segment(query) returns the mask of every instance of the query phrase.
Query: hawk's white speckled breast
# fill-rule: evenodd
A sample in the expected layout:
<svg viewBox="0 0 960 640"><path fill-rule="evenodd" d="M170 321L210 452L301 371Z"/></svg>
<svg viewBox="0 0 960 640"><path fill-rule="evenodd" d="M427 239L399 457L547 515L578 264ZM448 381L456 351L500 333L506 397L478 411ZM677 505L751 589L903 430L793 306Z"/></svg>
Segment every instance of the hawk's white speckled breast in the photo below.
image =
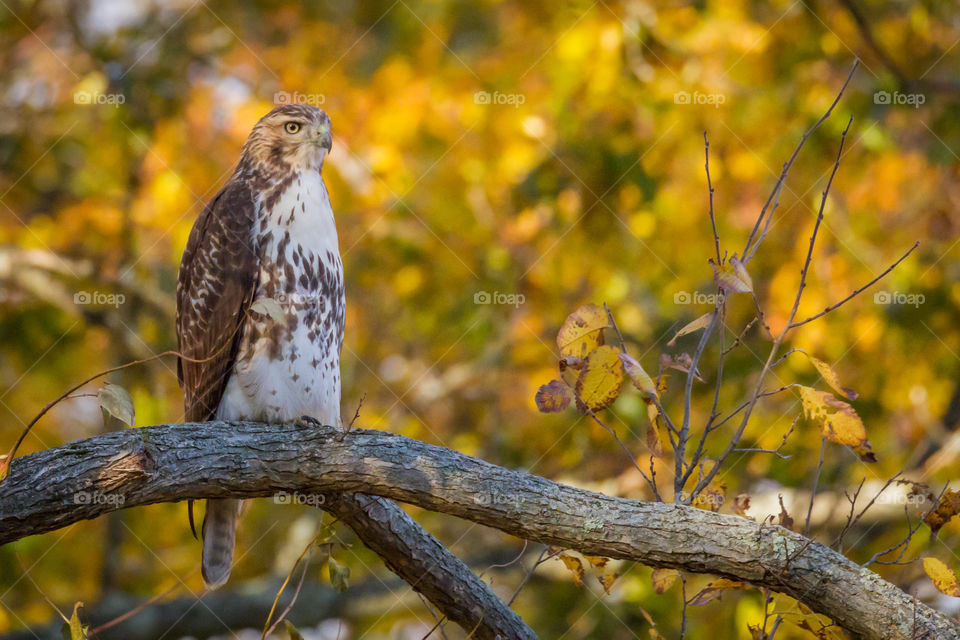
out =
<svg viewBox="0 0 960 640"><path fill-rule="evenodd" d="M318 171L308 171L293 177L283 189L257 203L259 214L254 241L260 260L259 282L254 300L267 299L275 302L257 304L248 314L236 363L219 407L218 418L257 420L275 423L294 421L305 415L335 426L340 424L340 375L339 360L344 328L344 279L334 218L325 186Z"/></svg>

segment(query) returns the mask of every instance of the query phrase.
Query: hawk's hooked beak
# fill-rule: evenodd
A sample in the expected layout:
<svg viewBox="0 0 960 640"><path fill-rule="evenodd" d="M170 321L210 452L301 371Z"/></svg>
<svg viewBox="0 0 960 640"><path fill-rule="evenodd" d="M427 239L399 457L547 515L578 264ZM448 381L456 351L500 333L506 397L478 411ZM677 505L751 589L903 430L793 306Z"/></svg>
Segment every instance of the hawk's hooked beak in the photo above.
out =
<svg viewBox="0 0 960 640"><path fill-rule="evenodd" d="M325 126L321 126L316 132L315 143L330 152L332 148L332 136L329 127Z"/></svg>

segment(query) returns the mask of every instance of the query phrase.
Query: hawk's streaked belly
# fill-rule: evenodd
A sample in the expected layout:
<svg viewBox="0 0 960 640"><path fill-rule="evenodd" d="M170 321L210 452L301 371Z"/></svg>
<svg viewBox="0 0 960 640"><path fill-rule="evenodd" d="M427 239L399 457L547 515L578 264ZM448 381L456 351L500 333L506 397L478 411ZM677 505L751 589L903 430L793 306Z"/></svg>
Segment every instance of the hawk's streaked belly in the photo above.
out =
<svg viewBox="0 0 960 640"><path fill-rule="evenodd" d="M218 410L218 418L256 420L277 423L294 421L305 415L335 426L340 424L340 380L339 359L344 323L344 295L343 272L333 214L319 171L306 171L293 178L278 198L256 204L265 208L262 222L254 231L260 264L259 285L254 300L271 299L276 302L256 305L257 311L250 311L243 327L243 337L235 365ZM276 316L278 310L282 313L282 322Z"/></svg>

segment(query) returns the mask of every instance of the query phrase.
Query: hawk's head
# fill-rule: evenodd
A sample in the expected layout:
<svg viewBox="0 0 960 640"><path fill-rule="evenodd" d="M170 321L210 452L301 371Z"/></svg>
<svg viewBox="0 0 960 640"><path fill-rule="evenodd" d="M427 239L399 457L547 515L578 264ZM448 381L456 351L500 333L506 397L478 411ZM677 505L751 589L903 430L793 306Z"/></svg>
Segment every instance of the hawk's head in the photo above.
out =
<svg viewBox="0 0 960 640"><path fill-rule="evenodd" d="M326 155L332 148L331 125L329 116L322 110L307 104L290 104L276 107L261 119L254 127L243 148L243 159L251 163L259 170L269 175L307 169L320 169Z"/></svg>

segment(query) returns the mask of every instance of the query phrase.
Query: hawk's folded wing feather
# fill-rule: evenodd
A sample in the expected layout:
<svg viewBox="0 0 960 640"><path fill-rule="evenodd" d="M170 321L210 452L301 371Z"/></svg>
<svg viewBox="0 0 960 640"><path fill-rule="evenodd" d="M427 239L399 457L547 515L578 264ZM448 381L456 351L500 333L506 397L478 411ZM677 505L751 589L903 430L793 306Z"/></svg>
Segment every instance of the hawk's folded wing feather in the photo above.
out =
<svg viewBox="0 0 960 640"><path fill-rule="evenodd" d="M249 187L241 180L234 178L210 201L196 221L189 237L179 272L177 291L177 332L180 353L187 358L178 358L178 376L185 395L185 417L187 421L202 421L214 419L236 359L246 314L256 292L259 269L259 259L254 243L255 204Z"/></svg>

